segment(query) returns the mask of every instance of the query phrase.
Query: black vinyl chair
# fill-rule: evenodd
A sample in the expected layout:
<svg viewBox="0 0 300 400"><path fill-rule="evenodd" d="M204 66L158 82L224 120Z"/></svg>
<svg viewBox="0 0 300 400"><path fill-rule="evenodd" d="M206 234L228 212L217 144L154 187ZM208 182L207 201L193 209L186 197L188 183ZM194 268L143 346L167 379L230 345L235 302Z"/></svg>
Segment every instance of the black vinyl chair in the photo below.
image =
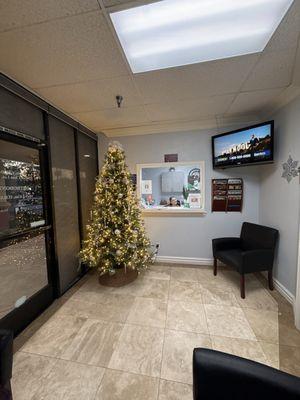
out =
<svg viewBox="0 0 300 400"><path fill-rule="evenodd" d="M300 400L300 378L288 374L270 367L245 359L216 351L207 349L195 348L193 354L193 386L194 400L252 400L256 399L289 400Z"/></svg>
<svg viewBox="0 0 300 400"><path fill-rule="evenodd" d="M241 281L241 297L245 299L245 274L261 271L268 271L268 280L270 290L273 290L273 278L272 273L275 249L278 238L278 230L268 227L246 222L244 222L242 226L241 233L239 238L233 237L213 239L212 243L214 262L214 275L217 275L217 260L218 260L234 268L240 273Z"/></svg>
<svg viewBox="0 0 300 400"><path fill-rule="evenodd" d="M13 335L12 331L4 330L0 330L0 400L12 400L12 396L11 387L10 381L12 376L13 350Z"/></svg>

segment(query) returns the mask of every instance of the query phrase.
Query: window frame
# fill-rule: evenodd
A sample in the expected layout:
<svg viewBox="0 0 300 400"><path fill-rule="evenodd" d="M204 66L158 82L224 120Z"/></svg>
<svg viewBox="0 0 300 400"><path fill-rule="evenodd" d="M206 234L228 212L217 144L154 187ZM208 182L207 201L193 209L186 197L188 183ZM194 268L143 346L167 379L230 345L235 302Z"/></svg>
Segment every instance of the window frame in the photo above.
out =
<svg viewBox="0 0 300 400"><path fill-rule="evenodd" d="M202 203L200 208L183 208L173 207L148 208L141 208L143 215L147 216L156 215L154 216L165 215L169 216L174 215L179 216L194 215L198 215L202 216L206 214L205 205L205 161L201 160L202 161L177 162L136 164L137 182L136 193L140 202L141 196L141 192L142 170L146 168L175 168L189 166L199 166L200 170L200 191L201 195Z"/></svg>

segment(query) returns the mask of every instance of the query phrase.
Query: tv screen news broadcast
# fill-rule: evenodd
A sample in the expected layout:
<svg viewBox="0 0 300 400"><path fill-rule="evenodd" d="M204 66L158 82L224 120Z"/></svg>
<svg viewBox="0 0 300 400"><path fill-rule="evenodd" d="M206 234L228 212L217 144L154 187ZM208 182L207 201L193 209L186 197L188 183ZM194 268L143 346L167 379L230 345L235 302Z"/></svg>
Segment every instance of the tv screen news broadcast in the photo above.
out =
<svg viewBox="0 0 300 400"><path fill-rule="evenodd" d="M273 161L273 152L274 122L270 121L261 124L218 135L212 137L213 163L213 168L225 168L251 164L268 163Z"/></svg>

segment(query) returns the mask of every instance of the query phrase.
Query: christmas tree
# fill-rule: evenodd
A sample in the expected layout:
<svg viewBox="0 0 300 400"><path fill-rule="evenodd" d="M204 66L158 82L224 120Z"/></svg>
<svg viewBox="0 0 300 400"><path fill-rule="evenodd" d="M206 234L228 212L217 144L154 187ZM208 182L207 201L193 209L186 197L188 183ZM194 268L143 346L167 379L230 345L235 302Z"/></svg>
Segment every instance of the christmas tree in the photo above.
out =
<svg viewBox="0 0 300 400"><path fill-rule="evenodd" d="M119 268L140 270L146 267L151 261L150 242L146 235L144 225L142 219L138 201L134 192L130 174L125 162L125 155L124 151L119 143L114 142L109 145L101 172L97 180L96 185L91 221L87 228L87 239L84 241L82 250L80 253L81 260L92 267L98 267L101 275L108 273L112 274Z"/></svg>

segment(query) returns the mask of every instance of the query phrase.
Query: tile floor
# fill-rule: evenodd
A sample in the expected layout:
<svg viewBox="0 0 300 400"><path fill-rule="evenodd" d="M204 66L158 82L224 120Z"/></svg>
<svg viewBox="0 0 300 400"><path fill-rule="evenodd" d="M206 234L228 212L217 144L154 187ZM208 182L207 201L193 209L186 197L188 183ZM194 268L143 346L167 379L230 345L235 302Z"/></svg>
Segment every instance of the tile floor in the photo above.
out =
<svg viewBox="0 0 300 400"><path fill-rule="evenodd" d="M217 277L212 276L212 267L195 267L163 265L154 265L134 282L122 288L108 288L99 285L96 274L87 275L73 288L47 310L16 339L12 386L15 400L122 400L192 400L192 352L194 347L207 347L248 358L300 376L300 333L293 327L293 316L291 307L278 292L269 292L266 288L264 277L249 275L246 282L246 301L239 297L239 278L236 273L222 267Z"/></svg>

